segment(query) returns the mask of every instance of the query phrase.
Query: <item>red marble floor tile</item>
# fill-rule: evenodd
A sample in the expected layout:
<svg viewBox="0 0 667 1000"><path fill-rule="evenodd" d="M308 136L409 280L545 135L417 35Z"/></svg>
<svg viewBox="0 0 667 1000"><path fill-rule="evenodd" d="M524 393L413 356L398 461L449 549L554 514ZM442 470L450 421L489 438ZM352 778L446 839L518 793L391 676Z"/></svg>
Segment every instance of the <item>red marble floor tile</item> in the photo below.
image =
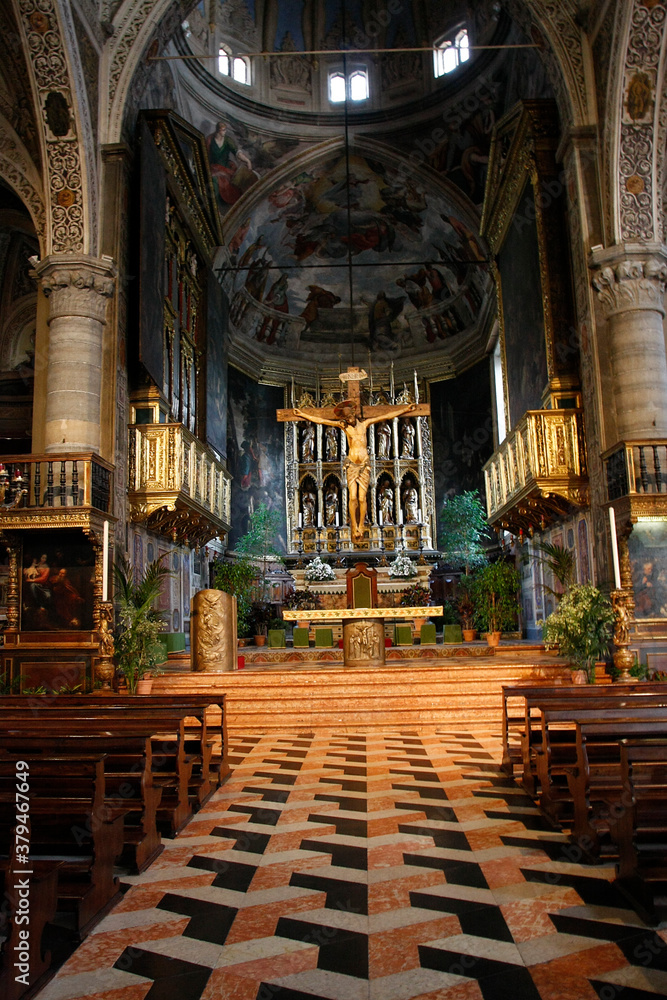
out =
<svg viewBox="0 0 667 1000"><path fill-rule="evenodd" d="M369 938L369 974L371 979L394 975L398 973L420 968L418 946L428 940L435 940L460 933L460 924L457 916L445 915L435 919L400 927L371 934Z"/></svg>
<svg viewBox="0 0 667 1000"><path fill-rule="evenodd" d="M434 869L409 875L409 869L406 875L384 882L370 883L369 888L369 896L368 905L369 915L377 914L390 910L410 906L410 892L445 883L444 873Z"/></svg>
<svg viewBox="0 0 667 1000"><path fill-rule="evenodd" d="M491 890L501 887L526 882L520 870L524 865L523 857L518 856L510 858L502 858L489 861L481 862L480 866L487 882L488 886Z"/></svg>
<svg viewBox="0 0 667 1000"><path fill-rule="evenodd" d="M70 975L112 966L130 943L136 946L142 942L156 940L160 938L179 937L187 926L189 918L173 914L174 919L169 921L132 927L132 928L90 935L79 947L67 962L66 971Z"/></svg>
<svg viewBox="0 0 667 1000"><path fill-rule="evenodd" d="M541 995L541 1000L598 1000L598 995L587 980L597 978L603 973L626 967L628 963L620 950L614 945L607 944L531 967L531 975Z"/></svg>
<svg viewBox="0 0 667 1000"><path fill-rule="evenodd" d="M426 994L422 994L410 1000L483 1000L483 994L477 982L469 980L462 980L460 984L451 987Z"/></svg>
<svg viewBox="0 0 667 1000"><path fill-rule="evenodd" d="M408 853L417 853L421 850L433 847L432 840L425 838L415 840L406 835L405 839L401 839L395 843L382 845L368 848L368 869L395 867L404 863L403 854Z"/></svg>
<svg viewBox="0 0 667 1000"><path fill-rule="evenodd" d="M133 886L113 909L113 913L151 908L156 905L165 893L174 890L174 883L178 882L178 889L189 888L194 888L211 885L215 877L215 873L209 872L203 872L199 875L156 882Z"/></svg>
<svg viewBox="0 0 667 1000"><path fill-rule="evenodd" d="M288 885L293 872L301 872L324 868L328 870L330 865L331 855L327 854L318 855L317 853L303 851L302 857L288 862L272 864L265 864L258 868L253 878L251 885L252 890L255 891Z"/></svg>
<svg viewBox="0 0 667 1000"><path fill-rule="evenodd" d="M286 851L299 850L303 839L315 840L319 838L324 838L336 833L335 826L311 824L312 829L305 825L297 830L281 832L278 827L274 828L264 853L264 857L271 854ZM270 828L266 828L268 833Z"/></svg>
<svg viewBox="0 0 667 1000"><path fill-rule="evenodd" d="M500 907L502 913L515 942L518 943L556 932L553 922L549 919L549 913L553 913L559 906L555 907L546 900L521 899Z"/></svg>
<svg viewBox="0 0 667 1000"><path fill-rule="evenodd" d="M323 909L326 902L326 894L318 891L308 895L261 905L247 906L239 910L230 929L226 940L227 944L274 936L279 918L285 916L290 916L307 911ZM250 901L251 896L246 898Z"/></svg>
<svg viewBox="0 0 667 1000"><path fill-rule="evenodd" d="M120 988L101 992L90 995L86 1000L143 1000L153 985L152 981L144 983L137 983Z"/></svg>

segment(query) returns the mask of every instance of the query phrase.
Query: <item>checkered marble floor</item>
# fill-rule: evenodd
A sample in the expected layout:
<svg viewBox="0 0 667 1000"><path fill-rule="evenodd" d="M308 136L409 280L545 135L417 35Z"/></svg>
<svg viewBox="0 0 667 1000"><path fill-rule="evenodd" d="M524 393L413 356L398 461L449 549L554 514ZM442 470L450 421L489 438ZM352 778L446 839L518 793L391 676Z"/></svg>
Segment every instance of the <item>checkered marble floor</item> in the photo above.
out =
<svg viewBox="0 0 667 1000"><path fill-rule="evenodd" d="M39 995L39 1000L68 1000L81 997L114 1000L425 1000L651 1000L667 995L667 930L647 928L611 885L613 866L582 866L566 837L545 825L531 800L499 770L500 744L491 734L418 730L378 734L321 732L235 737L231 749L232 776L144 874L123 880L131 885L120 903L98 926Z"/></svg>

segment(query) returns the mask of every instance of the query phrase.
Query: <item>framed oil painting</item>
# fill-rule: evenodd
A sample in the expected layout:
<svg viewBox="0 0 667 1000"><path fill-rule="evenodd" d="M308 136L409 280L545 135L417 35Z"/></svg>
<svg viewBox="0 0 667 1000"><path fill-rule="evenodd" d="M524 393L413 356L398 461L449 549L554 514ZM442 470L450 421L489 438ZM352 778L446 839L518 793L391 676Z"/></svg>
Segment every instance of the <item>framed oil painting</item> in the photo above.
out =
<svg viewBox="0 0 667 1000"><path fill-rule="evenodd" d="M667 617L667 520L664 521L638 522L634 527L628 539L628 543L632 572L632 578L635 597L635 619L661 619Z"/></svg>
<svg viewBox="0 0 667 1000"><path fill-rule="evenodd" d="M79 531L43 531L29 532L25 537L20 582L21 630L26 631L83 631L93 629L94 568L95 558L93 549L87 538Z"/></svg>

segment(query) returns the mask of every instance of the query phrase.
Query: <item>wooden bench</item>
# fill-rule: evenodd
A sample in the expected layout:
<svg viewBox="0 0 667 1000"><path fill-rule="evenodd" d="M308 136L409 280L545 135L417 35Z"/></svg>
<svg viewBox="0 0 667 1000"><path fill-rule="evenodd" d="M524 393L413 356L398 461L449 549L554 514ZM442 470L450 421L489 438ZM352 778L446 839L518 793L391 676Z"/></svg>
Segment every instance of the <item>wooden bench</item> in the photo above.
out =
<svg viewBox="0 0 667 1000"><path fill-rule="evenodd" d="M621 798L611 805L611 832L618 849L617 878L614 884L625 894L642 918L652 925L667 918L667 767L667 737L648 739L623 739L620 743Z"/></svg>
<svg viewBox="0 0 667 1000"><path fill-rule="evenodd" d="M541 723L541 745L536 754L537 770L540 788L539 805L546 816L554 823L565 822L571 824L573 837L594 856L599 847L599 830L591 821L591 791L605 798L620 785L620 759L619 738L667 733L667 707L633 706L629 709L548 709L543 712Z"/></svg>
<svg viewBox="0 0 667 1000"><path fill-rule="evenodd" d="M41 948L45 928L54 919L57 909L58 861L38 862L27 866L17 860L24 855L16 849L30 843L31 831L29 822L20 827L20 841L17 835L17 825L10 826L5 840L8 856L0 860L0 896L4 902L0 912L0 993L4 1000L18 1000L29 991L34 994L50 977L51 954ZM19 893L26 878L28 882L30 909L30 927L17 921L22 911L22 903ZM14 873L28 867L32 874L26 875ZM22 947L27 943L27 962L22 962L26 954ZM17 982L17 974L25 978L25 982ZM14 965L18 960L22 967L17 970Z"/></svg>
<svg viewBox="0 0 667 1000"><path fill-rule="evenodd" d="M20 758L0 758L0 829L4 833L10 829L16 813L16 759L21 759L29 765L29 812L31 820L30 861L62 860L58 870L58 907L73 914L75 930L79 938L83 938L119 896L118 884L113 875L113 867L123 848L123 822L126 811L121 808L111 808L105 804L104 754L52 756L48 759L21 754Z"/></svg>
<svg viewBox="0 0 667 1000"><path fill-rule="evenodd" d="M507 774L513 775L517 766L521 765L523 786L529 794L536 795L536 776L533 757L534 742L540 742L540 714L543 709L557 703L564 708L569 705L585 707L589 704L611 708L640 703L637 699L655 704L667 704L667 685L659 683L651 684L638 682L625 685L606 686L602 689L593 685L582 686L576 685L503 685L503 714L502 723L503 757L502 765ZM520 700L520 707L510 708L510 700Z"/></svg>

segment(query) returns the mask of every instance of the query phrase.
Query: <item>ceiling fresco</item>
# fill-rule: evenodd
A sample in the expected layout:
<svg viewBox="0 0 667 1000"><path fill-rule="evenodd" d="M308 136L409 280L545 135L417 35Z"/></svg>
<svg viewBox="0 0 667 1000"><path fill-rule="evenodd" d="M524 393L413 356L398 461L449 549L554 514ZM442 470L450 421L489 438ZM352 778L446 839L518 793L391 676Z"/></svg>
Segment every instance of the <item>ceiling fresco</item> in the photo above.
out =
<svg viewBox="0 0 667 1000"><path fill-rule="evenodd" d="M230 260L226 280L231 302L231 321L245 336L275 349L311 346L314 351L336 351L354 328L354 340L371 351L430 350L474 325L489 283L485 252L443 193L385 157L351 149L348 157L341 146L316 164L306 164L299 158L293 174L266 191L229 239ZM353 307L350 311L350 278Z"/></svg>

